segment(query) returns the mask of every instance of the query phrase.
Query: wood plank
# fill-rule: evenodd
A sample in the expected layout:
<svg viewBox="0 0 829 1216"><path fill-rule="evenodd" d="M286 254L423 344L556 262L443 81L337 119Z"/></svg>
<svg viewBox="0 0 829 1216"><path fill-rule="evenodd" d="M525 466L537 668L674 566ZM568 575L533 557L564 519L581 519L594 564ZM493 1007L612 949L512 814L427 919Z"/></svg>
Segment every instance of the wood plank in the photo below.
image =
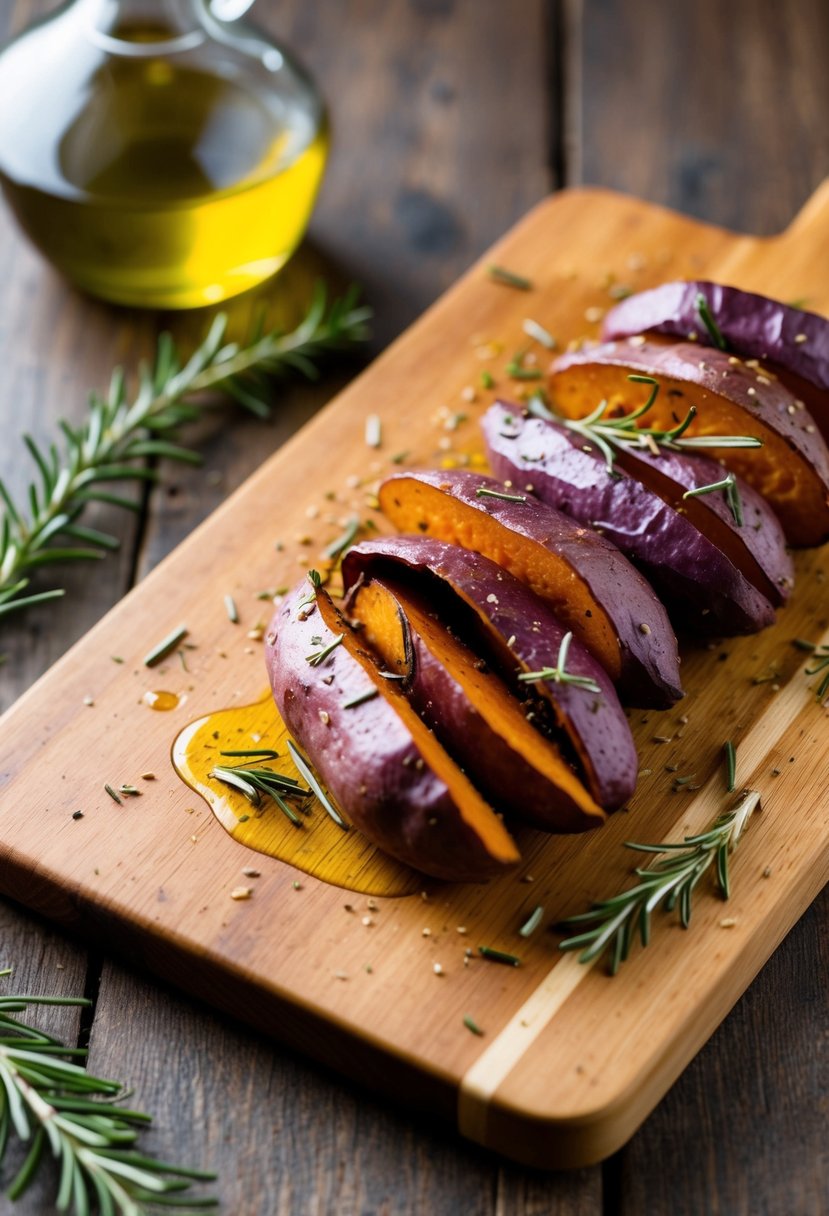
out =
<svg viewBox="0 0 829 1216"><path fill-rule="evenodd" d="M148 635L185 619L198 646L189 660L187 715L195 716L260 690L261 662L228 623L216 587L217 574L250 593L274 576L274 557L260 544L260 520L279 516L285 576L307 560L307 549L289 542L326 489L342 495L347 468L365 468L364 417L378 412L392 453L406 436L418 461L443 454L429 402L459 393L478 367L472 335L503 335L506 350L517 344L528 300L489 282L476 268L178 550L174 561L157 569L3 721L12 791L36 753L39 772L75 773L71 791L90 809L81 826L62 822L66 798L60 789L29 794L32 815L24 824L3 816L6 890L16 895L36 857L51 915L82 919L210 999L266 1026L278 1010L281 1036L449 1117L457 1083L546 977L557 951L547 934L528 944L523 966L506 981L501 969L481 964L464 968L453 925L472 925L476 941L507 944L529 897L516 875L493 883L485 890L452 888L437 898L432 938L422 938L423 904L416 898L385 903L370 931L342 907L342 892L312 879L293 890L291 871L265 857L254 899L240 905L228 900L241 868L239 847L202 811L189 818L190 791L171 782L165 763L176 721L137 703L147 678L139 663ZM757 781L769 805L740 850L745 879L733 907L742 931L722 937L716 900L702 906L692 938L667 933L631 963L610 991L599 973L589 971L549 1027L498 1086L483 1126L463 1121L490 1146L540 1163L594 1158L619 1142L701 1043L825 877L824 813L812 797L823 755L815 742L821 720L791 647L782 661L779 693L751 680L817 612L819 554L800 560L801 586L783 624L759 637L728 642L729 664L712 666L707 650L686 653L685 671L693 729L680 749L691 748L696 731L703 790L685 800L680 823L671 789L648 781L632 808L640 835L656 839L707 823L722 804L718 749L738 721L745 723L742 780ZM701 265L788 295L796 283L821 299L820 252L829 240L829 191L825 191L788 235L772 243L736 238L642 204L603 194L569 194L547 201L488 255L536 278L535 308L565 342L583 330L585 311L598 300L598 276L633 249L644 255L643 282ZM525 864L544 879L532 892L554 921L572 909L573 892L597 896L618 885L626 865L619 843L631 832L628 818L620 815L591 840L525 839ZM148 765L162 777L136 807L114 808L101 790L102 770L127 774L135 764ZM669 1016L653 1024L654 994L689 970L696 970L695 1006L672 999ZM566 1040L568 1059L582 1063L587 1080L539 1066ZM418 977L430 973L432 960L442 961L447 974L425 1009ZM93 767L79 772L75 758L86 737L97 748L106 728L107 748ZM774 807L799 796L804 804L798 832L792 834ZM660 719L647 717L635 730L647 766ZM769 776L778 749L798 750L798 761L777 784ZM542 1123L583 1120L578 1137L535 1135ZM484 1011L487 1044L462 1031L462 1015ZM127 663L116 670L105 660L115 637L132 641ZM96 716L82 709L80 683L94 685ZM760 872L769 859L776 879L763 885ZM343 968L354 982L337 982L336 970ZM475 445L473 429L455 442ZM312 551L328 539L321 528ZM801 728L808 740L792 748Z"/></svg>
<svg viewBox="0 0 829 1216"><path fill-rule="evenodd" d="M775 233L785 227L793 211L817 187L829 168L821 119L829 102L825 66L829 37L822 0L803 0L797 7L733 0L726 16L715 0L681 6L589 0L579 7L583 66L572 78L571 108L581 115L577 143L581 151L569 181L604 185L656 201L742 232Z"/></svg>
<svg viewBox="0 0 829 1216"><path fill-rule="evenodd" d="M273 1045L260 1037L116 966L106 968L91 1046L90 1067L113 1069L136 1085L135 1102L159 1113L147 1142L160 1155L171 1155L218 1170L216 1191L226 1212L278 1213L282 1216L340 1214L433 1212L438 1216L542 1216L599 1216L598 1171L555 1178L529 1178L509 1167L496 1194L498 1161L491 1154L449 1136L434 1120L390 1108L388 1103ZM140 1018L140 1035L134 1034L134 1017Z"/></svg>

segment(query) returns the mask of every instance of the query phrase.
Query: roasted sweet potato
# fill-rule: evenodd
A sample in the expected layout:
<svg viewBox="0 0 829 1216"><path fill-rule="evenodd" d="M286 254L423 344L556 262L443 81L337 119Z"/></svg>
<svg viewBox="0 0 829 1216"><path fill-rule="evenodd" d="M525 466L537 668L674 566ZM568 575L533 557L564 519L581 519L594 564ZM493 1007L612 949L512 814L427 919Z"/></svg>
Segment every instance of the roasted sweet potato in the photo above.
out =
<svg viewBox="0 0 829 1216"><path fill-rule="evenodd" d="M520 859L517 848L498 815L488 806L392 682L385 679L323 589L307 604L308 583L288 595L272 621L267 640L267 664L275 701L287 725L343 814L373 843L401 861L438 878L475 881L500 872ZM313 661L332 647L326 657Z"/></svg>
<svg viewBox="0 0 829 1216"><path fill-rule="evenodd" d="M665 610L645 580L609 541L527 494L513 495L494 479L463 470L447 472L410 472L393 475L381 484L379 495L381 509L397 528L453 542L487 556L532 588L589 650L618 685L622 697L642 706L666 706L682 696L676 642Z"/></svg>
<svg viewBox="0 0 829 1216"><path fill-rule="evenodd" d="M345 586L354 586L365 576L391 574L398 583L406 574L425 587L424 595L472 646L494 665L514 689L518 689L517 672L533 673L555 664L566 629L529 588L487 558L475 552L424 536L400 536L363 542L350 550L342 563ZM532 682L532 689L546 699L578 763L585 782L598 804L609 810L621 806L634 792L639 764L629 725L606 671L574 637L569 652L566 670L598 685L598 695L574 684L549 679Z"/></svg>
<svg viewBox="0 0 829 1216"><path fill-rule="evenodd" d="M723 469L713 460L668 452L638 461L638 452L616 452L612 470L598 447L560 424L525 415L515 406L495 403L481 422L494 474L519 491L529 488L541 499L606 535L645 573L677 623L689 628L728 633L752 633L774 622L774 610L767 594L748 578L724 550L725 544L757 566L741 534L755 538L755 514L778 539L778 570L790 583L791 566L777 521L761 499L744 482L745 523L738 529L720 491L705 496L705 502L716 497L725 513L706 507L700 498L682 499L683 490L722 481ZM782 588L768 579L758 565L757 574L779 604ZM719 547L705 530L707 523L722 543Z"/></svg>
<svg viewBox="0 0 829 1216"><path fill-rule="evenodd" d="M630 296L608 312L603 325L603 334L606 339L624 338L648 332L687 338L693 334L700 344L715 345L715 335L702 319L698 303L700 295L704 298L708 313L730 352L754 360L762 360L812 413L825 439L829 440L829 321L824 317L758 294L706 281L673 282Z"/></svg>
<svg viewBox="0 0 829 1216"><path fill-rule="evenodd" d="M347 602L348 616L360 627L361 635L389 671L403 678L402 686L416 710L489 801L549 832L579 832L599 826L606 818L553 742L538 732L525 715L525 710L497 674L437 619L416 587L384 578L360 580Z"/></svg>
<svg viewBox="0 0 829 1216"><path fill-rule="evenodd" d="M608 401L608 413L625 413L643 405L651 394L651 384L630 381L630 374L656 379L660 390L646 418L649 426L670 429L682 421L692 406L698 411L685 436L713 435L752 436L763 442L760 448L717 447L710 454L747 481L769 502L781 521L788 543L798 546L818 545L829 538L829 451L810 415L785 387L718 349L702 349L695 343L666 344L626 341L602 344L566 354L554 361L550 386L557 412L576 419L591 413L602 400Z"/></svg>

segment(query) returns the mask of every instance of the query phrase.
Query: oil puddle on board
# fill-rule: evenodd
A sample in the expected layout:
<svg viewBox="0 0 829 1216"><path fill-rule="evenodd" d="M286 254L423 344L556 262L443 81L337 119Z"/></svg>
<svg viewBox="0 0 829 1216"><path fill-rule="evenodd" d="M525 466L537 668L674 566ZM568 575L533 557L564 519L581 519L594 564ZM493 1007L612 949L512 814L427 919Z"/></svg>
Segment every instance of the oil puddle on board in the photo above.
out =
<svg viewBox="0 0 829 1216"><path fill-rule="evenodd" d="M382 896L402 896L419 891L423 881L414 871L379 852L354 829L345 831L332 820L316 797L304 800L298 816L301 826L297 826L266 796L257 808L244 795L210 775L215 766L239 766L242 774L247 763L262 766L306 784L295 768L287 748L287 730L269 693L253 704L216 711L189 724L175 739L172 749L172 762L181 779L206 801L223 827L235 840L256 851L272 856L324 881L360 893ZM264 759L222 755L221 752L246 751L271 748L279 757Z"/></svg>

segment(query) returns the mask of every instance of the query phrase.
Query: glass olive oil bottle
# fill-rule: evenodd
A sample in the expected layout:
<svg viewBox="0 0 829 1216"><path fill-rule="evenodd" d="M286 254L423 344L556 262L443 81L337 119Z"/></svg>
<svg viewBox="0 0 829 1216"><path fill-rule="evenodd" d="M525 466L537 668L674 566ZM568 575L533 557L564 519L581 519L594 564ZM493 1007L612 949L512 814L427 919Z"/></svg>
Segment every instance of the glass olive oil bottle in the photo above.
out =
<svg viewBox="0 0 829 1216"><path fill-rule="evenodd" d="M327 157L327 128L323 103L308 77L288 55L255 29L227 19L250 6L247 0L140 0L74 0L9 44L0 54L0 184L22 228L50 261L79 287L108 300L137 306L183 308L213 303L243 291L273 274L290 256L305 232Z"/></svg>

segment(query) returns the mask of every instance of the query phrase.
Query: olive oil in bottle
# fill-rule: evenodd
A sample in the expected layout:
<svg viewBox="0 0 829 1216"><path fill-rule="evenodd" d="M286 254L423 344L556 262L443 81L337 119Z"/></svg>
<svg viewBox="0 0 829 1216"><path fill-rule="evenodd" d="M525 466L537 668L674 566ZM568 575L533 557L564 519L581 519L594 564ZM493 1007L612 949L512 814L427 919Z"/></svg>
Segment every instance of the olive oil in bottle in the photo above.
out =
<svg viewBox="0 0 829 1216"><path fill-rule="evenodd" d="M76 0L24 34L0 53L0 184L22 228L46 257L76 285L107 300L139 306L183 308L213 303L245 290L273 274L288 259L304 234L328 154L324 106L310 81L284 52L256 31L217 19L206 0Z"/></svg>

